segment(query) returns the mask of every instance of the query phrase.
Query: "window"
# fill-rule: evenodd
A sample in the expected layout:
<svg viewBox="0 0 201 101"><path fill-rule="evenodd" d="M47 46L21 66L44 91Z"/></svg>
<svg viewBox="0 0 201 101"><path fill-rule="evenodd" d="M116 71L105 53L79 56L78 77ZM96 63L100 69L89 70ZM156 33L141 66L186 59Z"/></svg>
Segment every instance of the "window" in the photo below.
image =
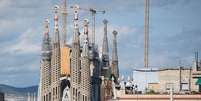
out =
<svg viewBox="0 0 201 101"><path fill-rule="evenodd" d="M55 88L53 88L53 97L55 94Z"/></svg>
<svg viewBox="0 0 201 101"><path fill-rule="evenodd" d="M174 84L172 83L166 83L166 90L170 90L172 87L174 90Z"/></svg>
<svg viewBox="0 0 201 101"><path fill-rule="evenodd" d="M181 86L181 90L186 91L190 90L189 89L189 84L187 83L182 83Z"/></svg>

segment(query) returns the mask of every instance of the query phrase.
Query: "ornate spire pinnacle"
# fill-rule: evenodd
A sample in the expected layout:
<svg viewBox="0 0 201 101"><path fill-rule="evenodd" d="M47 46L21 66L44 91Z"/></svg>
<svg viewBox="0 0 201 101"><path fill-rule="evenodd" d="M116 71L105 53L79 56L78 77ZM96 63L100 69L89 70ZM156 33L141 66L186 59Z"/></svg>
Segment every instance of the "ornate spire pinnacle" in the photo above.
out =
<svg viewBox="0 0 201 101"><path fill-rule="evenodd" d="M74 20L73 18L74 26L74 30L73 39L73 43L77 43L78 45L79 41L79 32L78 19L78 14L79 6L77 5L75 5L71 8L73 8L74 14Z"/></svg>
<svg viewBox="0 0 201 101"><path fill-rule="evenodd" d="M102 55L108 55L109 50L108 45L107 31L107 25L108 21L105 19L103 20L104 26L104 31L103 42L102 51Z"/></svg>
<svg viewBox="0 0 201 101"><path fill-rule="evenodd" d="M74 14L74 20L78 20L78 15L79 5L75 5L70 8L73 8Z"/></svg>
<svg viewBox="0 0 201 101"><path fill-rule="evenodd" d="M112 69L112 73L115 77L116 82L119 77L119 74L118 61L117 47L117 31L114 30L113 33L113 44L112 57L112 67L111 65Z"/></svg>
<svg viewBox="0 0 201 101"><path fill-rule="evenodd" d="M49 39L49 19L45 19L44 26L44 39L42 40L46 40Z"/></svg>
<svg viewBox="0 0 201 101"><path fill-rule="evenodd" d="M82 56L85 57L85 56L88 57L89 52L88 51L88 47L89 49L88 44L88 23L89 25L88 19L85 19L84 22L84 42Z"/></svg>
<svg viewBox="0 0 201 101"><path fill-rule="evenodd" d="M55 5L54 10L55 15L54 16L54 32L53 39L53 43L60 43L59 40L60 42L59 34L58 21L58 14L59 6L57 5ZM60 45L59 46L60 48Z"/></svg>
<svg viewBox="0 0 201 101"><path fill-rule="evenodd" d="M84 19L84 24L83 22L84 26L84 35L86 35L86 40L89 41L88 38L88 27L89 23L88 19Z"/></svg>
<svg viewBox="0 0 201 101"><path fill-rule="evenodd" d="M117 48L117 36L118 32L114 30L113 33L113 44L112 57L112 61L118 61Z"/></svg>
<svg viewBox="0 0 201 101"><path fill-rule="evenodd" d="M58 30L58 12L59 6L57 5L55 5L54 10L55 10L54 13L55 13L54 18L54 29L57 30Z"/></svg>
<svg viewBox="0 0 201 101"><path fill-rule="evenodd" d="M45 29L45 33L43 34L47 35L49 32L49 19L45 19L44 25Z"/></svg>
<svg viewBox="0 0 201 101"><path fill-rule="evenodd" d="M45 19L44 26L44 33L42 47L42 51L50 51L50 44L49 31L49 19Z"/></svg>

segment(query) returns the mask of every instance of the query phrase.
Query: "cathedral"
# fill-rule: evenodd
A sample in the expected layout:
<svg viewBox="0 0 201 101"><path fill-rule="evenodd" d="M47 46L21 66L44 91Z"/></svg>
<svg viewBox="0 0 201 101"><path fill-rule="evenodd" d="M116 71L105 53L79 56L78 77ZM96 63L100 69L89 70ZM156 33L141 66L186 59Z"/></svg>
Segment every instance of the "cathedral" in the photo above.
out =
<svg viewBox="0 0 201 101"><path fill-rule="evenodd" d="M112 51L111 60L110 58L109 51L107 27L108 21L104 18L103 23L104 27L103 32L102 46L98 46L95 42L95 33L89 33L89 20L85 19L82 21L79 20L79 11L80 9L78 5L75 5L71 7L73 11L73 33L72 44L67 44L66 37L66 25L67 13L66 0L64 0L63 7L55 6L54 11L54 31L51 38L50 35L50 30L49 19L46 19L44 23L44 29L42 41L42 48L40 70L40 80L38 96L38 101L107 101L113 99L115 95L114 92L115 90L114 85L118 85L119 71L118 65L117 42L117 34L118 32L114 30L112 33L113 37ZM59 16L60 12L62 16L62 22L61 33L59 30L59 22L60 18ZM102 52L98 51L99 47L102 47ZM79 31L81 27L84 31ZM81 40L81 35L83 36L83 40ZM84 22L81 25L80 22Z"/></svg>

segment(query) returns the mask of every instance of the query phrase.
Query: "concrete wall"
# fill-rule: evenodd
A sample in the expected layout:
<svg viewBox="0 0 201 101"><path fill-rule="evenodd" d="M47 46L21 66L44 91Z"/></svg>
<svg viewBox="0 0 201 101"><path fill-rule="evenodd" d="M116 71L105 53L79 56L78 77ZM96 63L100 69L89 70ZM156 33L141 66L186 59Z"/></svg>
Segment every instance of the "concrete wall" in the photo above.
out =
<svg viewBox="0 0 201 101"><path fill-rule="evenodd" d="M180 88L181 86L181 90L189 90L190 84L190 80L191 76L190 76L191 74L190 69L181 69L181 72L180 69L171 69L169 70L160 71L159 74L159 84L161 88L160 87L160 92L167 92L166 88L169 88L167 87L173 85L174 91L175 93L179 93L180 92ZM181 81L181 85L180 83Z"/></svg>
<svg viewBox="0 0 201 101"><path fill-rule="evenodd" d="M179 92L180 87L180 83L179 78L180 80L180 75L178 74L180 74L179 70L167 70L163 71L160 71L159 74L159 78L160 92L167 92L166 88L169 86L173 85L174 91L175 92Z"/></svg>
<svg viewBox="0 0 201 101"><path fill-rule="evenodd" d="M168 87L173 86L174 92L175 93L185 92L194 91L198 92L199 87L196 84L197 78L200 77L201 77L201 71L196 71L194 68L196 67L193 67L193 70L188 69L184 68L172 68L166 69L159 71L156 73L154 74L158 74L158 82L151 80L149 80L153 78L154 77L150 74L152 73L146 74L148 77L146 78L142 76L145 75L145 72L133 72L133 77L135 81L138 85L140 89L137 89L143 91L143 86L144 88L146 87L141 85L146 85L146 83L142 81L144 81L146 80L148 84L148 89L153 90L156 92L165 93L169 91L165 88L170 88ZM159 83L157 84L150 84L152 83Z"/></svg>
<svg viewBox="0 0 201 101"><path fill-rule="evenodd" d="M159 83L149 83L148 86L148 90L154 90L156 92L160 92L160 87Z"/></svg>

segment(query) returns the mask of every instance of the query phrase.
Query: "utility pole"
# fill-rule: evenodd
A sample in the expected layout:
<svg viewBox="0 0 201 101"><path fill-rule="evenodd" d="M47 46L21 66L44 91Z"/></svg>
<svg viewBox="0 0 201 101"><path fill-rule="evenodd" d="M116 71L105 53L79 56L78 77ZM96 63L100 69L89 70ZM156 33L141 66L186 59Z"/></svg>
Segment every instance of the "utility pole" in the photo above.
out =
<svg viewBox="0 0 201 101"><path fill-rule="evenodd" d="M149 4L150 4L149 0L144 0L144 4L145 2L144 7L145 7L144 12L145 12L144 17L144 67L147 68L149 67Z"/></svg>
<svg viewBox="0 0 201 101"><path fill-rule="evenodd" d="M174 90L173 86L173 84L170 88L170 101L173 101L173 88Z"/></svg>
<svg viewBox="0 0 201 101"><path fill-rule="evenodd" d="M195 53L195 59L196 67L196 71L199 67L198 63L199 57L199 55L197 54L199 54L197 50Z"/></svg>

